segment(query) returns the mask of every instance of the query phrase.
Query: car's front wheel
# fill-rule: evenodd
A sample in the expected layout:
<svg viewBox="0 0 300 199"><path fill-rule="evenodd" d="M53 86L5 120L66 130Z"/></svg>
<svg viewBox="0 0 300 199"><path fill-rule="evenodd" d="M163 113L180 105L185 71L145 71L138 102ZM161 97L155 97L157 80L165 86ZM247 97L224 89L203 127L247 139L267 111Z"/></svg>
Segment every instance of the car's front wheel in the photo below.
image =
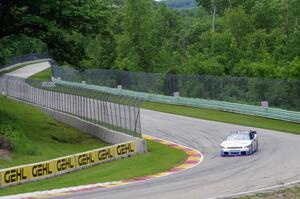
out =
<svg viewBox="0 0 300 199"><path fill-rule="evenodd" d="M253 147L252 144L249 150L249 155L253 154Z"/></svg>

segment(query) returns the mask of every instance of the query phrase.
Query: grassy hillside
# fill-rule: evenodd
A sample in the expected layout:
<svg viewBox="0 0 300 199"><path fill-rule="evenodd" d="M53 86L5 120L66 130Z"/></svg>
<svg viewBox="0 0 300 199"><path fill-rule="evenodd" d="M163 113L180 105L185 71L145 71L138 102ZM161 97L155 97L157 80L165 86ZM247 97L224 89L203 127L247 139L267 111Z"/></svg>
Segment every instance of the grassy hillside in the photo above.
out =
<svg viewBox="0 0 300 199"><path fill-rule="evenodd" d="M100 140L82 133L70 127L58 122L47 116L37 109L37 108L8 99L4 97L0 97L0 135L9 139L13 144L13 150L12 150L9 158L1 159L0 157L0 168L4 168L12 166L46 160L66 155L80 152L102 147L108 145Z"/></svg>
<svg viewBox="0 0 300 199"><path fill-rule="evenodd" d="M102 147L108 145L95 138L81 133L76 130L56 121L42 113L37 108L2 97L0 97L0 136L8 137L15 145L10 157L4 159L0 157L0 169L23 164L41 161ZM187 156L183 151L150 141L148 141L148 154L138 155L127 159L111 162L61 176L44 180L6 188L0 190L0 196L28 192L44 190L94 183L127 179L149 175L165 171L174 167L185 160Z"/></svg>

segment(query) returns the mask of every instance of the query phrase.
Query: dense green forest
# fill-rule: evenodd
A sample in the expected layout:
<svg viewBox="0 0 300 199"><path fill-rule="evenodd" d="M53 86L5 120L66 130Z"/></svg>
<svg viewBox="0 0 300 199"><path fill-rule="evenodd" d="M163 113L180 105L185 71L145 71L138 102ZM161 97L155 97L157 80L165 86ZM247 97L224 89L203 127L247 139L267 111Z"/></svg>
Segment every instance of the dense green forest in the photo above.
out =
<svg viewBox="0 0 300 199"><path fill-rule="evenodd" d="M192 9L172 9L164 3L150 0L95 0L73 1L69 0L55 1L39 1L23 0L21 1L0 1L0 62L4 63L10 56L35 52L47 52L60 63L75 66L79 68L98 68L167 73L198 74L277 78L284 79L300 79L300 0L197 0L198 6ZM169 2L177 3L173 0Z"/></svg>

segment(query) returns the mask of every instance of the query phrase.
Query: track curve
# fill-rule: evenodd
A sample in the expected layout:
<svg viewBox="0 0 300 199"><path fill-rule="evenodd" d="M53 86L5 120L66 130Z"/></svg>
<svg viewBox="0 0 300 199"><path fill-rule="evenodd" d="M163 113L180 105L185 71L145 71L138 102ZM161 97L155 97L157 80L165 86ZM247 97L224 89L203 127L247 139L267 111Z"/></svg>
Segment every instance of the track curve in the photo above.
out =
<svg viewBox="0 0 300 199"><path fill-rule="evenodd" d="M226 136L227 132L231 130L247 130L251 127L246 127L235 125L203 120L146 110L141 110L142 132L163 139L164 139L196 149L202 152L204 159L202 163L189 170L184 171L177 174L133 184L116 187L109 189L104 189L78 193L71 195L61 196L55 198L84 198L88 199L99 198L161 198L213 198L221 196L226 196L237 193L261 189L272 186L294 181L300 180L300 136L268 130L261 129L257 129L259 140L259 151L251 156L225 158L219 157L219 145ZM16 71L16 76L28 76L27 70L25 75L19 75L20 71ZM37 66L28 70L33 72Z"/></svg>
<svg viewBox="0 0 300 199"><path fill-rule="evenodd" d="M287 182L295 181L300 179L300 136L261 129L257 129L260 143L259 151L251 156L225 158L219 157L219 144L225 138L228 131L237 129L246 130L250 128L241 126L197 119L146 110L141 110L143 132L159 138L169 140L201 151L204 157L203 162L192 169L173 175L126 186L117 187L110 189L79 193L75 195L66 196L63 198L166 198L212 198L229 195L242 192L246 192L280 184Z"/></svg>

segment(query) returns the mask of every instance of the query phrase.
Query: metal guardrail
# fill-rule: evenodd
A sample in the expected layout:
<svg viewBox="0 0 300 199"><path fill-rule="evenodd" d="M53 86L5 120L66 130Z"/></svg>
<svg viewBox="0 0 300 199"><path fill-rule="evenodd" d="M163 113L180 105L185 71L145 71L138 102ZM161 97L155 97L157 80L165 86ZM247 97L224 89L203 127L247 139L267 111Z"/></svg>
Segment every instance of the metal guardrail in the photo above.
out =
<svg viewBox="0 0 300 199"><path fill-rule="evenodd" d="M0 91L2 95L7 95L11 97L47 108L69 114L105 127L109 129L124 133L136 137L141 137L140 108L141 100L134 98L127 98L123 96L106 93L99 91L85 89L81 89L77 87L58 85L56 85L50 82L45 82L34 80L26 80L16 77L5 75L0 78Z"/></svg>
<svg viewBox="0 0 300 199"><path fill-rule="evenodd" d="M89 89L97 91L103 92L120 95L137 98L144 100L156 102L166 103L178 105L183 105L196 107L203 108L213 109L237 113L251 115L260 116L268 118L290 121L300 123L300 112L283 110L284 109L272 108L264 108L257 106L242 104L212 100L198 99L194 98L180 97L167 96L163 95L132 91L130 90L121 89L85 84L74 82L65 81L52 77L52 80L57 83L62 85L66 85L75 87Z"/></svg>
<svg viewBox="0 0 300 199"><path fill-rule="evenodd" d="M285 80L262 78L236 77L226 76L197 75L177 74L166 74L142 72L124 71L118 70L96 69L78 70L71 67L56 66L55 63L52 67L52 76L67 81L80 83L84 80L87 84L115 88L119 85L124 89L134 91L161 95L172 96L176 93L180 93L181 97L221 101L259 106L261 101L268 101L270 107L294 111L300 111L300 80Z"/></svg>
<svg viewBox="0 0 300 199"><path fill-rule="evenodd" d="M52 77L52 81L56 82L57 84L73 86L81 88L92 89L98 91L127 96L138 98L149 101L179 105L183 105L196 107L203 108L213 109L231 112L250 115L260 116L268 118L290 121L300 123L300 112L290 111L274 108L264 108L257 106L226 102L210 100L180 97L168 96L146 93L114 88L92 85L66 81L58 79Z"/></svg>

